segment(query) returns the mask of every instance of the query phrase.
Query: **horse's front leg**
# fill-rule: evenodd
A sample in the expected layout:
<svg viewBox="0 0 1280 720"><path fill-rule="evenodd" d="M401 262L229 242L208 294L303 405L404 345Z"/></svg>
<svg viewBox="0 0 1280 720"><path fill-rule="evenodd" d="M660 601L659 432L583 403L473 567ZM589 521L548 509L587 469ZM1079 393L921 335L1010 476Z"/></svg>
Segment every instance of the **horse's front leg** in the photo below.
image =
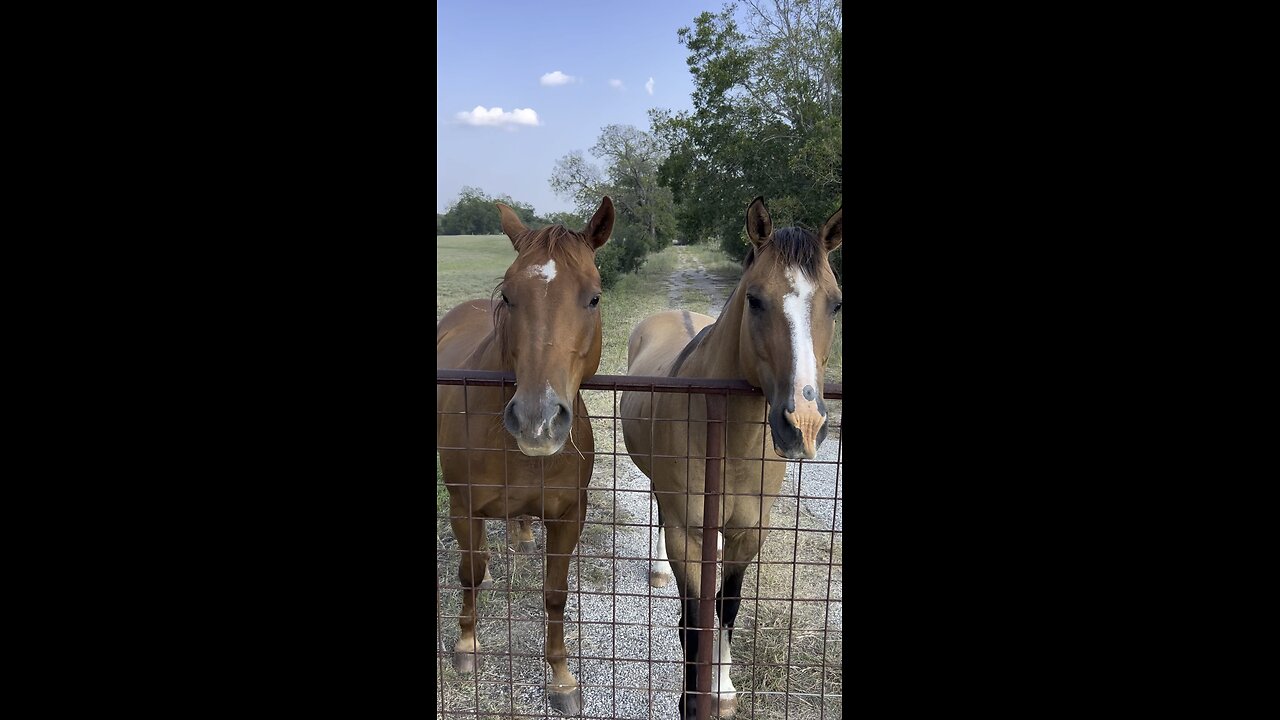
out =
<svg viewBox="0 0 1280 720"><path fill-rule="evenodd" d="M577 544L585 519L586 495L583 491L577 507L560 519L544 519L546 534L546 570L544 592L547 620L546 659L552 671L552 678L547 690L548 701L555 710L564 715L581 715L583 706L582 693L577 681L568 668L564 636L564 611L567 599L569 559Z"/></svg>
<svg viewBox="0 0 1280 720"><path fill-rule="evenodd" d="M713 690L715 694L711 714L723 718L732 717L736 712L736 690L730 678L732 666L731 641L742 598L742 588L747 567L756 557L767 533L767 529L751 528L727 531L723 552L723 587L716 595L716 610L720 621L714 655Z"/></svg>
<svg viewBox="0 0 1280 720"><path fill-rule="evenodd" d="M663 528L663 516L660 503L658 504L657 515L657 533L653 535L654 541L651 555L654 559L650 567L649 582L652 587L659 588L667 586L672 579L672 569L667 559L665 544L665 536Z"/></svg>
<svg viewBox="0 0 1280 720"><path fill-rule="evenodd" d="M484 521L479 519L468 519L464 517L453 517L450 521L455 537L462 551L459 566L458 576L462 586L462 609L459 622L460 628L460 637L455 649L453 662L455 670L460 674L474 672L480 663L478 640L476 636L476 596L482 580L487 574L489 555L486 546Z"/></svg>

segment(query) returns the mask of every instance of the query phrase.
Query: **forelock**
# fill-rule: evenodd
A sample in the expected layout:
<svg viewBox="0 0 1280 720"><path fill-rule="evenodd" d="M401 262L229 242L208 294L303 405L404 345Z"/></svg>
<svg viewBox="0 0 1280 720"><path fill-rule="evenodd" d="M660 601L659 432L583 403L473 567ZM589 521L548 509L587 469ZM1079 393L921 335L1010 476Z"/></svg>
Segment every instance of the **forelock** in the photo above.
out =
<svg viewBox="0 0 1280 720"><path fill-rule="evenodd" d="M750 268L756 260L756 255L766 248L772 248L778 261L788 267L799 268L804 276L811 280L817 280L826 251L816 234L799 227L789 227L776 230L766 243L758 249L753 245L744 262L744 270Z"/></svg>

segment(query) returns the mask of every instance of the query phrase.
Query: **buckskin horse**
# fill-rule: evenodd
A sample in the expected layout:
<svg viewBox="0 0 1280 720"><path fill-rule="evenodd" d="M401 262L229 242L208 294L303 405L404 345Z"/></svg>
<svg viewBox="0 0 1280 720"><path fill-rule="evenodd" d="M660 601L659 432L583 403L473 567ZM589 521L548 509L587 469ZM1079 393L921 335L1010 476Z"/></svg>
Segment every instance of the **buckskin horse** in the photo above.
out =
<svg viewBox="0 0 1280 720"><path fill-rule="evenodd" d="M726 718L736 713L736 691L730 679L732 637L746 567L757 555L768 533L771 505L783 482L786 463L770 458L813 459L828 430L822 385L842 296L827 257L842 242L842 208L837 210L816 234L799 228L774 229L762 197L757 197L747 206L746 227L751 244L740 280L718 319L686 311L668 311L649 316L635 327L628 342L628 375L739 379L763 390L763 396L732 395L726 401L724 481L719 531L723 536L723 587L716 595L716 611L723 626L716 628L711 713ZM696 683L703 520L703 501L706 448L706 396L623 391L620 406L626 448L636 465L649 477L658 503L659 553L650 576L652 586L666 585L667 556L682 598L679 637L685 657L685 686L679 703L685 718L695 718L698 699ZM767 417L768 434L760 421Z"/></svg>
<svg viewBox="0 0 1280 720"><path fill-rule="evenodd" d="M484 519L542 518L546 529L544 599L547 616L546 659L553 674L546 691L551 706L564 715L582 714L582 693L567 665L563 623L570 556L576 546L586 516L588 487L594 460L593 434L579 389L582 380L596 373L601 356L602 326L600 311L601 281L593 255L610 237L615 218L612 200L607 195L582 232L558 226L528 230L509 207L498 202L502 229L512 242L518 255L493 293L501 298L469 300L449 311L437 324L437 367L515 372L515 387L437 386L437 442L444 481L450 496L450 523L461 550L459 578L463 587L460 638L454 650L454 668L460 673L475 672L481 648L476 635L476 593L489 572ZM532 543L525 524L521 542Z"/></svg>

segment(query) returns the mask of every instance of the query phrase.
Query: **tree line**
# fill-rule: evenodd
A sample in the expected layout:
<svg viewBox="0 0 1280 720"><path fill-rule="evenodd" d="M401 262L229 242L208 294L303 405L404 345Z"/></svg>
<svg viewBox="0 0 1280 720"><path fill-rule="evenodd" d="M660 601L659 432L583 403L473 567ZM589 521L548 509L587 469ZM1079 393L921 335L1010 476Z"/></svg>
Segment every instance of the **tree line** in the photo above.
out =
<svg viewBox="0 0 1280 720"><path fill-rule="evenodd" d="M493 203L500 202L509 206L527 227L534 229L554 224L561 224L579 230L586 221L571 213L552 213L546 216L539 216L532 205L512 199L509 195L489 195L479 188L464 185L457 199L450 204L445 213L437 213L437 235L477 235L500 234L501 230L499 215Z"/></svg>

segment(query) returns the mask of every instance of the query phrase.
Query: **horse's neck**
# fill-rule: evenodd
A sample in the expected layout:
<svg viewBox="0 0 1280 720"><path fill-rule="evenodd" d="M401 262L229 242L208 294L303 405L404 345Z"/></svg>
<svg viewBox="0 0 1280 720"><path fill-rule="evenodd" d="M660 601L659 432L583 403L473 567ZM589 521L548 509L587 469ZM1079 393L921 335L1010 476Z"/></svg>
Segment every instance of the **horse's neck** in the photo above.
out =
<svg viewBox="0 0 1280 720"><path fill-rule="evenodd" d="M718 319L703 338L702 342L691 352L678 372L679 377L694 377L747 380L739 362L739 347L741 324L741 305L731 299ZM762 436L766 427L751 420L766 420L766 402L762 396L731 395L728 399L726 415L731 419L749 421L729 423L728 434L730 456L746 457L760 453Z"/></svg>
<svg viewBox="0 0 1280 720"><path fill-rule="evenodd" d="M726 305L721 315L707 331L701 342L690 353L678 371L678 376L685 377L746 379L739 363L739 338L741 326L741 309L736 301L736 293Z"/></svg>
<svg viewBox="0 0 1280 720"><path fill-rule="evenodd" d="M476 347L467 363L468 369L492 371L509 371L514 372L514 367L506 367L500 349L498 340L495 332L492 331L484 337Z"/></svg>

